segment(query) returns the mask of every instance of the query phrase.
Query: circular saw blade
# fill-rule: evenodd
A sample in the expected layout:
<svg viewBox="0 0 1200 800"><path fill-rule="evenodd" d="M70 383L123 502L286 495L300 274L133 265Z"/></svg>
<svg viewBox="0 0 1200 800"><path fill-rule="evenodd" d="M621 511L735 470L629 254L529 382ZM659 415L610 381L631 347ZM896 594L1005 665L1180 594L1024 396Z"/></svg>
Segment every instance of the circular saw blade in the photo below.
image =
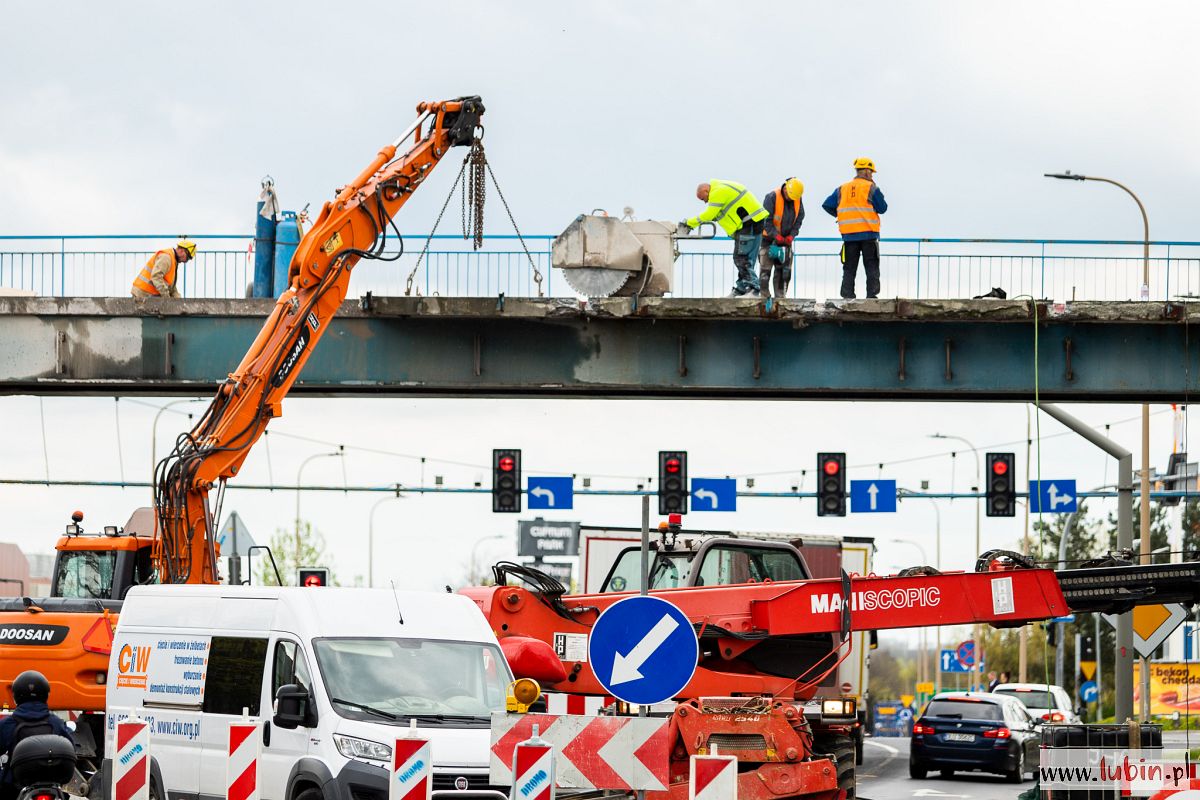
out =
<svg viewBox="0 0 1200 800"><path fill-rule="evenodd" d="M636 274L628 271L602 268L574 267L561 270L566 281L575 291L586 297L610 297L623 288Z"/></svg>

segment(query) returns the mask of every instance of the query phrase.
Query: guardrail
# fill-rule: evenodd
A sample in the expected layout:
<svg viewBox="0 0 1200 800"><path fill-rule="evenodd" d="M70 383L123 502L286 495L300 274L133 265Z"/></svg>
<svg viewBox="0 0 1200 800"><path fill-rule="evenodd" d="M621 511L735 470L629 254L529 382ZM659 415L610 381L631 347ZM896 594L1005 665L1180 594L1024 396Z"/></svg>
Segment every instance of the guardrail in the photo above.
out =
<svg viewBox="0 0 1200 800"><path fill-rule="evenodd" d="M1010 297L1027 296L1057 300L1138 300L1142 281L1142 243L1137 241L931 238L885 238L882 243L882 296L939 299L973 297L1000 286ZM537 296L533 270L515 235L488 236L483 249L475 252L458 235L436 235L418 268L418 257L426 236L405 236L405 251L398 261L363 261L356 267L352 290L355 294L401 295L407 292L448 296ZM136 234L103 236L0 236L0 291L13 290L45 296L127 296L134 275L156 249L172 244L173 236ZM184 297L233 298L246 296L253 277L252 235L200 235L198 257L182 269L180 286ZM729 240L681 241L673 294L680 297L720 297L728 293L734 279ZM1151 245L1149 297L1154 300L1200 297L1200 242L1160 241ZM841 275L839 238L796 239L791 297L837 298ZM534 263L542 276L545 296L575 295L550 265L551 235L525 236ZM859 297L865 280L860 266Z"/></svg>

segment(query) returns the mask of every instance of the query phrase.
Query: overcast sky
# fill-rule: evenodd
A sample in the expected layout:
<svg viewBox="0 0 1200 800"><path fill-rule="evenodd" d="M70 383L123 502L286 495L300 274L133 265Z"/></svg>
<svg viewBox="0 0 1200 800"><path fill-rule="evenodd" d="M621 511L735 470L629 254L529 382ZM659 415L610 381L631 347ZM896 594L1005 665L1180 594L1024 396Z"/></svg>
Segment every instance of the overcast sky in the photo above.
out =
<svg viewBox="0 0 1200 800"><path fill-rule="evenodd" d="M1155 238L1196 240L1196 207L1187 190L1200 175L1193 79L1199 5L1092 2L759 3L735 12L728 3L359 3L265 2L8 4L0 34L0 234L250 233L260 177L273 174L285 208L322 203L411 121L415 102L479 93L485 100L488 156L524 231L556 234L580 211L633 205L640 216L676 219L695 213L694 185L713 176L765 189L794 173L808 185L806 235L833 235L834 225L815 206L850 174L854 157L871 156L890 203L885 236L1137 238L1142 231L1130 200L1109 186L1048 181L1041 173L1065 169L1114 177L1135 187L1147 205ZM479 466L425 465L455 486L484 480L491 447L524 447L527 470L634 476L650 474L658 448L690 449L693 476L760 474L759 488L788 488L821 450L846 450L855 466L950 452L953 446L926 437L936 431L968 437L981 447L1026 439L1025 405L828 403L356 400L289 400L271 431ZM481 497L411 498L379 507L378 578L431 589L463 573L474 541L516 527ZM130 401L55 398L44 402L49 471L54 478L147 478L153 409ZM918 540L933 554L934 513L928 502L909 501L894 516L817 520L812 502L758 500L733 515L696 514L696 524L743 529L858 534ZM8 538L48 551L72 508L83 507L93 525L123 521L144 492L0 487ZM365 573L369 496L304 496L302 513L324 531L343 580ZM4 477L41 477L46 470L38 399L0 397ZM1115 474L1100 452L1078 439L1060 436L1041 448L1042 474L1097 485ZM294 482L301 460L328 447L279 436L252 454L238 482ZM906 487L965 488L975 468L970 451L883 468ZM293 518L296 496L232 491L229 501L261 541ZM417 482L419 461L350 450L344 476L352 484ZM945 567L967 568L974 553L972 505L941 503ZM427 232L454 175L444 166L402 212L402 231ZM636 499L595 499L562 516L596 524L637 524ZM1015 545L1022 520L984 520L984 546ZM1155 406L1153 461L1162 469L1172 445L1170 417ZM1096 425L1136 417L1136 406L1086 406L1073 410ZM342 483L341 462L322 458L305 469L306 483ZM879 564L887 569L919 561L914 547L884 544ZM169 411L159 425L160 451L189 422ZM1137 450L1137 425L1113 426L1112 435ZM495 204L488 215L490 232L509 233ZM480 545L486 559L508 555L504 542ZM880 468L861 466L853 476L878 477ZM1063 430L1044 419L1042 435Z"/></svg>

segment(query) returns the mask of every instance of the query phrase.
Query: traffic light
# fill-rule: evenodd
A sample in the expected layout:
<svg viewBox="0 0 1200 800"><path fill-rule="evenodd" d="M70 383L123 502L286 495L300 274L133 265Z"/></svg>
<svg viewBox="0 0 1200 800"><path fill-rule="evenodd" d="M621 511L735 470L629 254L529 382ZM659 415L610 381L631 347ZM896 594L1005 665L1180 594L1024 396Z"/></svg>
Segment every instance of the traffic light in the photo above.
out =
<svg viewBox="0 0 1200 800"><path fill-rule="evenodd" d="M308 568L299 568L297 585L301 587L326 587L330 585L329 580L329 569L322 567L310 567Z"/></svg>
<svg viewBox="0 0 1200 800"><path fill-rule="evenodd" d="M986 453L986 515L990 517L1015 517L1015 494L1014 453Z"/></svg>
<svg viewBox="0 0 1200 800"><path fill-rule="evenodd" d="M686 514L688 509L687 451L659 451L659 481L658 485L659 515Z"/></svg>
<svg viewBox="0 0 1200 800"><path fill-rule="evenodd" d="M845 476L845 453L818 453L817 460L818 486L818 516L846 516L845 491L846 487Z"/></svg>
<svg viewBox="0 0 1200 800"><path fill-rule="evenodd" d="M493 454L493 479L492 488L493 512L502 513L519 513L522 509L521 478L521 451L517 449L494 449Z"/></svg>

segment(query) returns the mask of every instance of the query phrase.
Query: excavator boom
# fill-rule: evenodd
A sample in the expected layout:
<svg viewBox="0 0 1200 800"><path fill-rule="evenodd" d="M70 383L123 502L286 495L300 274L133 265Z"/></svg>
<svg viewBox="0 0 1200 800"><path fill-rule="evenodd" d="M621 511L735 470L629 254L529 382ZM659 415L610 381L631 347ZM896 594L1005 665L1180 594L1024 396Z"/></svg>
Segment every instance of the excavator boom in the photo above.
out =
<svg viewBox="0 0 1200 800"><path fill-rule="evenodd" d="M299 244L289 269L290 283L238 367L221 386L208 409L193 430L181 436L171 454L156 466L156 534L154 556L159 579L165 583L214 583L218 581L214 523L217 515L209 504L209 492L236 474L272 418L282 416L282 402L346 295L352 269L360 259L383 258L389 228L396 231L391 219L452 147L466 145L481 148L477 135L483 107L479 97L465 97L450 101L419 104L417 120L402 135L382 150L353 181L340 189L334 201L325 203L313 226Z"/></svg>

